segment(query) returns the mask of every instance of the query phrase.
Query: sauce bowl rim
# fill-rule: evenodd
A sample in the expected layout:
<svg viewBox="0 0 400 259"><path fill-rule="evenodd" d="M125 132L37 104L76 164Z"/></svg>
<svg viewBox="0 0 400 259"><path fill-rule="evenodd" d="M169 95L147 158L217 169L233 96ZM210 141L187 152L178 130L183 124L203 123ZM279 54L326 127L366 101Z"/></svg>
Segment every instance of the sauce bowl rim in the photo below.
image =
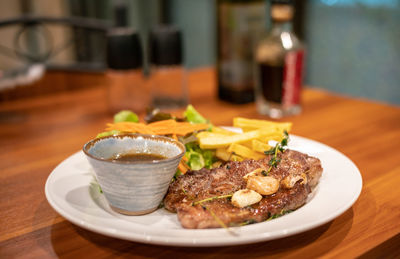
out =
<svg viewBox="0 0 400 259"><path fill-rule="evenodd" d="M186 152L185 146L180 142L174 139L165 136L157 135L146 134L134 133L125 133L121 134L115 134L92 139L85 143L82 149L86 156L99 161L106 162L114 164L122 164L126 165L130 164L135 165L147 165L167 163L173 160L178 159L180 160ZM168 142L180 149L180 153L179 154L169 158L159 160L143 161L129 161L111 160L108 158L104 158L95 156L89 153L89 149L95 145L97 141L98 142L104 139L113 138L123 138L128 137L135 139L141 137L153 140L161 139L163 143L164 142Z"/></svg>

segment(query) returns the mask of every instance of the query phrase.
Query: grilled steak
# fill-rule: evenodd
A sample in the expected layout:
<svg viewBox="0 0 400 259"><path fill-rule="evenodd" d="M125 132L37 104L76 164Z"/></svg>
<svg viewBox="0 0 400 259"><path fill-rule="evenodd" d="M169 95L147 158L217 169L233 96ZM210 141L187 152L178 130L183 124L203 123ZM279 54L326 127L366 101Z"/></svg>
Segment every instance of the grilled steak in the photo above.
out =
<svg viewBox="0 0 400 259"><path fill-rule="evenodd" d="M290 150L277 154L280 161L277 166L272 168L268 175L280 181L279 191L271 195L264 196L260 202L243 208L235 207L229 199L220 197L232 194L236 191L246 188L246 182L242 177L260 167L268 171L270 156L260 160L247 160L240 162L229 162L218 168L210 169L203 169L196 171L189 171L171 184L164 200L165 208L173 212L177 212L178 218L184 228L217 228L222 226L221 221L228 226L240 225L249 222L262 222L275 215L279 215L285 212L299 208L306 202L308 195L318 182L322 172L320 160L302 153Z"/></svg>

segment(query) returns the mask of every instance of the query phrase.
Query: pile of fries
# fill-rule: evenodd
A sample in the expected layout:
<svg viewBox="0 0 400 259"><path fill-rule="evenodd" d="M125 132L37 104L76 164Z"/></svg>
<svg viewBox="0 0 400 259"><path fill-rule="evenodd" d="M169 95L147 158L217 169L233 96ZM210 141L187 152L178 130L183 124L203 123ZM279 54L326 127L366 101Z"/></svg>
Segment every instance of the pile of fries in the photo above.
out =
<svg viewBox="0 0 400 259"><path fill-rule="evenodd" d="M265 157L264 151L270 150L271 146L267 143L272 140L280 142L283 139L285 131L289 133L293 123L287 122L276 122L264 120L248 119L239 117L233 118L233 126L236 128L241 129L242 133L235 132L219 127L213 127L211 131L206 131L198 133L196 136L199 142L200 148L205 149L216 149L216 156L223 161L241 161L247 159L261 159Z"/></svg>

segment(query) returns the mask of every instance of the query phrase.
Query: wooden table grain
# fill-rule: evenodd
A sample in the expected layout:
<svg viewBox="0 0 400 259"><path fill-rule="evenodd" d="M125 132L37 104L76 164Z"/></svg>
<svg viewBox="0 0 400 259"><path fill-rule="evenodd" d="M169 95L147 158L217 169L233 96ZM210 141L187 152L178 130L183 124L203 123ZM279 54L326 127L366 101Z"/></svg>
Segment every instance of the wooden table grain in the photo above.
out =
<svg viewBox="0 0 400 259"><path fill-rule="evenodd" d="M77 227L55 212L46 200L44 192L45 181L53 169L62 161L80 149L85 142L104 129L106 123L112 121L112 115L108 111L107 104L106 79L104 75L90 75L79 73L54 72L46 74L43 79L23 91L18 89L21 98L10 92L1 95L0 110L0 258L50 258L63 257L118 258L125 257L148 258L271 258L293 258L334 257L349 258L359 256L363 258L391 258L400 256L400 108L368 100L345 97L314 88L306 88L303 93L303 109L302 114L286 118L294 123L292 133L327 144L348 156L360 169L363 180L363 187L360 197L353 206L331 222L306 232L276 240L247 245L209 248L189 248L157 246L125 241L97 234ZM220 101L215 96L215 74L212 67L191 71L189 77L190 101L199 111L217 125L231 125L233 116L253 118L265 118L257 113L254 104L236 105ZM337 185L337 193L342 188Z"/></svg>

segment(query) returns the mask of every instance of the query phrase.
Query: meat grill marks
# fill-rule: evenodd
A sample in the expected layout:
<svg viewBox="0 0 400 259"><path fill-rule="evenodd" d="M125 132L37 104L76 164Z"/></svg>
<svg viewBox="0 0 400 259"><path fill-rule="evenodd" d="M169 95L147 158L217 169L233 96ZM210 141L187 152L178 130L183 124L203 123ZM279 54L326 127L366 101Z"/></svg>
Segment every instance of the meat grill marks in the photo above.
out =
<svg viewBox="0 0 400 259"><path fill-rule="evenodd" d="M292 188L287 188L281 184L279 189L275 194L264 196L260 202L244 208L238 208L232 205L229 198L216 198L216 197L233 194L235 191L246 188L246 182L243 178L244 175L258 168L262 168L267 171L269 167L268 163L270 156L260 160L248 160L240 162L229 162L221 167L209 170L203 169L196 171L190 171L180 177L170 185L168 192L164 200L164 204L167 210L177 213L179 220L183 227L188 228L217 228L222 226L218 219L228 226L233 226L242 224L246 222L261 222L266 220L273 215L281 214L283 212L297 209L306 202L308 195L318 182L322 172L322 168L319 159L307 155L293 150L287 150L283 153L279 153L278 157L280 161L277 166L270 171L268 175L280 180L294 178L303 174L307 175L307 184L304 180L299 180L294 184ZM194 203L208 198L214 198L210 201L204 202L194 205Z"/></svg>

